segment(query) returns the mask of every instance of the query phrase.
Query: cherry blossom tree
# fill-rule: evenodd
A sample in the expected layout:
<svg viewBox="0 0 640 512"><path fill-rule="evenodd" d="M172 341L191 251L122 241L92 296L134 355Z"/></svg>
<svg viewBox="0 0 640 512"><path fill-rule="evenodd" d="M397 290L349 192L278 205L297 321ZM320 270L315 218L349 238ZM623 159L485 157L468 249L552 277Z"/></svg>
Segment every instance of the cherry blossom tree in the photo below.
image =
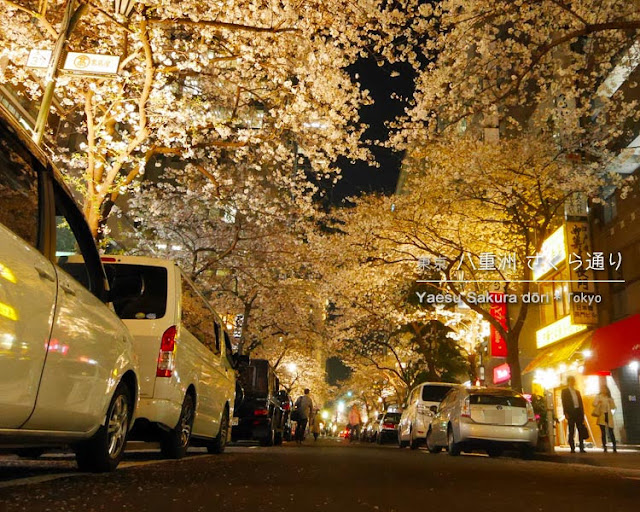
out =
<svg viewBox="0 0 640 512"><path fill-rule="evenodd" d="M66 45L69 50L121 56L116 77L89 77L64 73L56 81L54 108L62 129L51 127L52 153L62 161L64 171L84 196L84 211L94 235L101 236L101 229L119 196L131 191L151 160L160 155L176 155L218 183L228 179L242 181L245 197L253 197L253 182L268 181L289 186L296 200L309 185L299 159L309 161L312 174L327 180L336 180L338 171L333 164L341 154L353 159L371 158L359 141L364 128L359 122L358 107L371 101L367 92L347 74L346 68L367 51L382 53L401 27L382 2L352 3L339 0L267 3L254 0L233 0L139 3L130 19L112 15L108 0L84 1ZM24 67L30 48L50 49L58 38L65 1L0 1L0 53L3 62L0 83L10 84L26 100L41 100L45 71ZM238 164L241 172L228 174Z"/></svg>

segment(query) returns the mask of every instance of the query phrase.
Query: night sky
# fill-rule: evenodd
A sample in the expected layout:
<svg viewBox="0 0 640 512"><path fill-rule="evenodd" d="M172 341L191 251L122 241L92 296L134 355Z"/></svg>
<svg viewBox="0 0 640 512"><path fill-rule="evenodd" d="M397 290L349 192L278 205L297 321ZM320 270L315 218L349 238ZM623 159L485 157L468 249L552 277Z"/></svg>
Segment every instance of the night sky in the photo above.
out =
<svg viewBox="0 0 640 512"><path fill-rule="evenodd" d="M361 120L370 126L365 135L366 139L385 141L389 133L384 123L392 120L397 116L402 115L405 103L398 100L392 100L391 96L394 92L402 98L409 98L413 91L413 76L408 66L398 65L393 67L387 64L379 67L374 59L370 58L359 62L349 70L353 78L357 73L362 86L370 91L375 103L361 110ZM372 167L360 162L352 164L345 158L340 163L343 177L334 188L327 191L329 203L335 206L341 205L344 198L365 193L378 192L389 194L395 192L402 156L384 148L372 146L372 150L381 167ZM351 372L338 357L332 357L327 360L327 380L332 385L347 378ZM391 77L392 71L400 72L400 77Z"/></svg>
<svg viewBox="0 0 640 512"><path fill-rule="evenodd" d="M359 80L364 88L369 90L375 102L372 106L363 107L361 111L361 120L370 126L365 135L365 139L378 140L385 140L389 134L384 122L392 120L403 113L404 103L390 98L393 92L404 98L410 97L413 90L413 77L407 65L391 65L378 66L373 57L359 62L349 70L352 76L359 75ZM380 165L379 169L360 162L352 165L346 158L339 162L344 176L333 189L328 192L331 205L339 205L345 197L373 192L394 193L402 156L384 148L373 146L372 150ZM400 77L391 77L392 71L400 72Z"/></svg>

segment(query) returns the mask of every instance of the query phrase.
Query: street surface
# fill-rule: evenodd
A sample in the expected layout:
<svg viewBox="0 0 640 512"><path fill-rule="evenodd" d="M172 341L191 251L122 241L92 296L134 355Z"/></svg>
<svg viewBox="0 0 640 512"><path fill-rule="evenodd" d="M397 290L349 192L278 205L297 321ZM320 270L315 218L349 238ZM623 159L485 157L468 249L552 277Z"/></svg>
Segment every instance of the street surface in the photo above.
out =
<svg viewBox="0 0 640 512"><path fill-rule="evenodd" d="M523 460L507 457L492 459L482 455L464 455L454 458L444 453L432 455L425 451L400 450L392 445L380 446L327 439L318 441L307 440L301 447L289 442L282 447L264 448L249 445L231 447L220 457L193 449L185 460L163 461L158 453L146 450L131 452L115 473L96 475L78 473L70 455L46 455L40 460L19 460L13 456L0 458L0 512L29 511L81 512L130 510L139 512L182 511L356 511L413 512L417 510L530 511L574 510L594 512L636 510L640 483L640 470L608 468Z"/></svg>

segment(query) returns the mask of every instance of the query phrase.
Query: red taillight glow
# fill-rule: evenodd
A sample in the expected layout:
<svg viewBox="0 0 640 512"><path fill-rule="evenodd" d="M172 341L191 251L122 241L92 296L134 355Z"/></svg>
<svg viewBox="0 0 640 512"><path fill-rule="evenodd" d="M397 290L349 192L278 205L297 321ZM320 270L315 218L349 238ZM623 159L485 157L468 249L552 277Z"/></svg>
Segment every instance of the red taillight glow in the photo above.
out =
<svg viewBox="0 0 640 512"><path fill-rule="evenodd" d="M395 424L391 423L383 423L383 428L388 429L395 429Z"/></svg>
<svg viewBox="0 0 640 512"><path fill-rule="evenodd" d="M528 401L526 405L527 410L528 422L536 422L536 421L538 417L535 413L532 404Z"/></svg>
<svg viewBox="0 0 640 512"><path fill-rule="evenodd" d="M171 326L162 334L161 345L158 359L156 375L158 377L172 377L174 366L174 354L177 330L175 326Z"/></svg>
<svg viewBox="0 0 640 512"><path fill-rule="evenodd" d="M468 396L464 401L462 406L461 415L462 417L466 417L471 418L470 401Z"/></svg>
<svg viewBox="0 0 640 512"><path fill-rule="evenodd" d="M114 257L101 257L101 261L103 262L114 263L118 260Z"/></svg>
<svg viewBox="0 0 640 512"><path fill-rule="evenodd" d="M254 412L254 416L267 416L268 414L268 410L266 409L255 409Z"/></svg>
<svg viewBox="0 0 640 512"><path fill-rule="evenodd" d="M290 405L289 403L285 403L283 406L283 408L285 411L289 411L290 409Z"/></svg>

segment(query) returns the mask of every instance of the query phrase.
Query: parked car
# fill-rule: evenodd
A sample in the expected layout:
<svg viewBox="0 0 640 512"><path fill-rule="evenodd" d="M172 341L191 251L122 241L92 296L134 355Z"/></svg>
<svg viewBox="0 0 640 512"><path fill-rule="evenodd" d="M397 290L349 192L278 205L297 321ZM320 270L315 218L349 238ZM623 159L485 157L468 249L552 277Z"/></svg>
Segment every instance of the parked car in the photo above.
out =
<svg viewBox="0 0 640 512"><path fill-rule="evenodd" d="M279 389L279 381L273 369L267 360L261 359L253 359L246 365L242 365L239 370L239 376L244 392L244 397L236 410L231 435L232 441L249 440L258 440L262 446L281 445L286 430L291 431L289 419L291 407L291 401L287 392Z"/></svg>
<svg viewBox="0 0 640 512"><path fill-rule="evenodd" d="M111 294L94 240L83 215L54 167L4 109L0 108L0 445L20 447L22 453L40 453L43 447L69 445L74 449L79 469L102 472L114 470L123 456L128 431L133 424L139 396L137 367L131 335L109 305ZM84 261L74 277L63 269L67 256L80 253Z"/></svg>
<svg viewBox="0 0 640 512"><path fill-rule="evenodd" d="M172 458L180 458L185 455L190 443L206 446L212 454L224 451L228 436L235 392L235 373L231 343L223 322L195 286L172 260L131 256L103 256L102 260L110 283L114 290L124 290L128 292L114 298L115 311L133 335L135 351L139 358L140 400L136 424L130 438L149 441L159 441L163 455ZM71 272L76 272L79 263L71 257L66 267Z"/></svg>
<svg viewBox="0 0 640 512"><path fill-rule="evenodd" d="M500 456L504 448L511 447L519 449L523 457L530 457L535 449L537 442L538 431L533 408L523 395L515 391L503 388L458 387L452 389L443 400L429 428L427 435L427 447L431 453L438 453L445 446L451 456L459 455L462 451L469 452L478 449L486 450L489 456L494 457Z"/></svg>
<svg viewBox="0 0 640 512"><path fill-rule="evenodd" d="M458 384L448 383L426 382L415 387L410 393L403 411L398 428L398 443L400 448L408 446L412 449L416 449L425 442L427 431L433 417L440 403L449 390Z"/></svg>
<svg viewBox="0 0 640 512"><path fill-rule="evenodd" d="M367 426L367 440L370 442L376 442L378 435L378 430L380 422L384 416L384 413L379 413L375 419L370 422Z"/></svg>
<svg viewBox="0 0 640 512"><path fill-rule="evenodd" d="M388 441L397 439L397 429L401 416L401 412L387 412L383 414L382 418L379 422L377 428L376 441L378 444L382 444Z"/></svg>

